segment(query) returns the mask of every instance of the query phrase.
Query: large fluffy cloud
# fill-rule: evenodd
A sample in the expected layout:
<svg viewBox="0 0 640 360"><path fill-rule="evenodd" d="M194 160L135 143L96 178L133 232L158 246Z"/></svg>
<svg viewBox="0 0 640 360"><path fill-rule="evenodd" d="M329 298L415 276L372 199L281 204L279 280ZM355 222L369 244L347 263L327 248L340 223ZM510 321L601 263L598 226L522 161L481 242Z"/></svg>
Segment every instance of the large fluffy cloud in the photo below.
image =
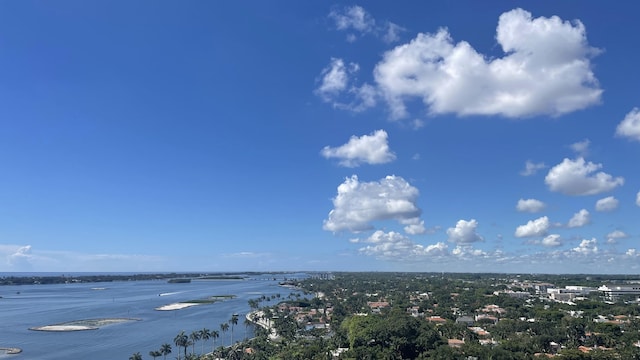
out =
<svg viewBox="0 0 640 360"><path fill-rule="evenodd" d="M468 221L464 220L459 220L454 228L447 228L448 241L453 243L460 244L468 244L485 240L476 231L478 223L474 218Z"/></svg>
<svg viewBox="0 0 640 360"><path fill-rule="evenodd" d="M321 154L326 158L335 158L339 159L339 164L346 167L356 167L363 163L372 164L379 164L391 162L396 158L395 154L390 150L388 143L388 136L385 130L378 130L369 135L364 135L360 137L352 136L346 144L338 147L331 147L327 146L322 149Z"/></svg>
<svg viewBox="0 0 640 360"><path fill-rule="evenodd" d="M587 43L585 27L580 21L564 21L555 16L550 18L541 17L533 19L530 13L521 9L515 9L500 15L496 38L505 55L496 59L479 53L466 41L455 43L446 29L441 29L435 34L420 33L410 42L388 51L377 65L374 72L375 79L389 106L393 118L402 118L408 116L404 101L409 98L420 98L432 113L455 113L461 115L500 115L513 118L545 114L557 115L585 108L599 102L602 91L591 69L590 57L598 52Z"/></svg>
<svg viewBox="0 0 640 360"><path fill-rule="evenodd" d="M535 199L519 199L519 200L516 206L516 209L521 212L525 212L534 213L542 211L546 206L542 201Z"/></svg>
<svg viewBox="0 0 640 360"><path fill-rule="evenodd" d="M550 169L545 178L545 182L548 186L550 190L560 192L569 195L593 195L609 191L624 184L624 177L614 177L604 172L595 172L602 168L602 164L597 164L590 162L586 162L581 156L575 160L566 158L559 164Z"/></svg>
<svg viewBox="0 0 640 360"><path fill-rule="evenodd" d="M372 221L395 219L399 221L407 221L420 217L421 211L416 203L419 195L418 189L412 186L401 177L395 176L388 176L377 182L360 182L358 177L354 175L338 186L337 195L333 200L334 209L330 211L328 218L324 222L323 229L334 232L345 231L359 232L373 228Z"/></svg>
<svg viewBox="0 0 640 360"><path fill-rule="evenodd" d="M526 237L542 236L546 235L548 230L550 227L550 222L547 216L545 216L534 220L528 221L527 224L523 225L517 227L514 235L519 238Z"/></svg>
<svg viewBox="0 0 640 360"><path fill-rule="evenodd" d="M619 202L615 197L611 196L598 200L596 203L595 208L597 211L606 212L615 210L618 206Z"/></svg>
<svg viewBox="0 0 640 360"><path fill-rule="evenodd" d="M620 136L627 137L633 140L640 141L640 109L635 108L627 114L620 124L616 127L616 135Z"/></svg>
<svg viewBox="0 0 640 360"><path fill-rule="evenodd" d="M581 209L579 212L575 213L569 221L568 223L568 227L572 228L585 226L586 225L590 223L590 213L585 209Z"/></svg>

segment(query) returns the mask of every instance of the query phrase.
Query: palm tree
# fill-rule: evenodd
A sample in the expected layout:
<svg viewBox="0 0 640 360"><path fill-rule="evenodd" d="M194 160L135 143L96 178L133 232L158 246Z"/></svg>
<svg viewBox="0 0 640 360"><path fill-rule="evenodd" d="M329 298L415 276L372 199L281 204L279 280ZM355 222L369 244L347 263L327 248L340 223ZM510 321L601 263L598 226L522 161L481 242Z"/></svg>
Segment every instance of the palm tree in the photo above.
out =
<svg viewBox="0 0 640 360"><path fill-rule="evenodd" d="M249 301L248 299L248 304L252 310L256 310L259 306L258 300L254 299L250 299Z"/></svg>
<svg viewBox="0 0 640 360"><path fill-rule="evenodd" d="M252 316L251 321L252 319L253 323L258 323L258 322L261 318L261 316L257 313L253 313Z"/></svg>
<svg viewBox="0 0 640 360"><path fill-rule="evenodd" d="M221 323L223 324L220 324L221 331L224 333L226 333L227 332L229 328L229 324L225 323ZM224 338L222 341L223 345L224 343Z"/></svg>
<svg viewBox="0 0 640 360"><path fill-rule="evenodd" d="M200 338L200 334L199 331L192 331L190 335L189 336L190 342L192 346L192 353L195 354L195 346L198 340L199 342Z"/></svg>
<svg viewBox="0 0 640 360"><path fill-rule="evenodd" d="M204 354L204 346L205 342L211 338L211 333L209 329L205 328L204 328L198 332L201 340L203 340L203 341L201 349L201 353Z"/></svg>
<svg viewBox="0 0 640 360"><path fill-rule="evenodd" d="M245 326L245 340L247 340L247 332L248 328L252 323L250 319L246 317L245 316L244 322L243 322Z"/></svg>
<svg viewBox="0 0 640 360"><path fill-rule="evenodd" d="M231 344L233 344L233 334L234 326L238 324L238 314L233 314L230 319L229 322L231 325Z"/></svg>
<svg viewBox="0 0 640 360"><path fill-rule="evenodd" d="M129 357L129 360L142 360L142 355L138 352L134 353L133 355Z"/></svg>
<svg viewBox="0 0 640 360"><path fill-rule="evenodd" d="M155 359L160 356L162 356L162 352L161 351L153 350L155 351L151 351L150 350L149 355Z"/></svg>
<svg viewBox="0 0 640 360"><path fill-rule="evenodd" d="M212 342L212 353L215 350L216 340L219 336L219 332L216 330L212 330L210 334L211 338L213 339Z"/></svg>
<svg viewBox="0 0 640 360"><path fill-rule="evenodd" d="M179 348L183 347L184 349L184 355L186 359L186 355L187 347L190 345L188 336L183 332L185 331L181 331L174 339L174 344ZM178 354L178 359L180 359L180 354Z"/></svg>
<svg viewBox="0 0 640 360"><path fill-rule="evenodd" d="M164 360L166 360L166 356L172 352L171 344L165 343L161 345L160 351L163 356L164 356Z"/></svg>

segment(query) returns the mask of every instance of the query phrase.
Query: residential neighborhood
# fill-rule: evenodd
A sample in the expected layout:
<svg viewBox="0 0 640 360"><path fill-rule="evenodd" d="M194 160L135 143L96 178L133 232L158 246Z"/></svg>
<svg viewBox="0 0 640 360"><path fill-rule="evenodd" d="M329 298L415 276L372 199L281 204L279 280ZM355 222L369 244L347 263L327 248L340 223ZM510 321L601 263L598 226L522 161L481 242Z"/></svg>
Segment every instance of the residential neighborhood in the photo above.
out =
<svg viewBox="0 0 640 360"><path fill-rule="evenodd" d="M285 301L272 308L273 323L277 337L265 342L258 336L242 345L251 348L250 359L526 359L544 358L579 359L640 359L640 315L639 306L640 286L633 277L608 277L577 275L437 274L433 273L335 273L330 276L313 276L295 285L306 295L297 301Z"/></svg>

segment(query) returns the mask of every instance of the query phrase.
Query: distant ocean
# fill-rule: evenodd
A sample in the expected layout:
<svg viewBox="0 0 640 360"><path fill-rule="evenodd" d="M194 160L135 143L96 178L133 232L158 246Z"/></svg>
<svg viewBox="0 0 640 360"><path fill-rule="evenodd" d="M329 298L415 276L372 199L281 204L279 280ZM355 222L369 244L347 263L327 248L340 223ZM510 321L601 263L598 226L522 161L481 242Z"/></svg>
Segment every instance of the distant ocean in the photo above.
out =
<svg viewBox="0 0 640 360"><path fill-rule="evenodd" d="M252 275L248 280L195 280L190 283L171 284L164 280L44 285L0 286L0 347L20 347L24 352L19 355L0 355L0 359L59 359L88 358L94 360L105 360L128 359L134 352L140 352L144 358L149 358L149 351L158 350L163 343L170 343L175 350L170 358L174 358L177 350L172 341L181 330L187 333L205 328L218 331L217 346L230 344L231 336L230 331L225 334L220 330L220 324L228 322L232 314L241 314L233 333L234 342L253 335L253 326L245 326L243 315L250 311L248 301L259 297L280 294L280 299L286 298L293 290L277 285L285 278L302 278L306 274ZM123 317L141 319L137 321L110 325L94 330L71 332L51 332L33 331L28 328L88 319ZM216 295L235 295L235 298L174 311L155 311L156 307L178 302L205 298ZM0 276L58 276L62 273L0 273ZM65 273L64 276L83 275L102 275L106 273ZM211 350L213 341L209 340L204 347L206 352ZM199 342L195 349L200 352L202 346ZM264 305L274 304L280 300L276 299ZM111 273L116 275L137 273Z"/></svg>

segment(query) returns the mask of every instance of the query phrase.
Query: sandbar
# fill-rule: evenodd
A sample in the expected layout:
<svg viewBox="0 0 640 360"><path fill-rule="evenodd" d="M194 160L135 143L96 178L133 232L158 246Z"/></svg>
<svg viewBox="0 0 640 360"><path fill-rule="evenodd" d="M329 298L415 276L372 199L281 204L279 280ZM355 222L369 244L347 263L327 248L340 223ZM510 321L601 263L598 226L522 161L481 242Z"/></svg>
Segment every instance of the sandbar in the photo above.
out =
<svg viewBox="0 0 640 360"><path fill-rule="evenodd" d="M162 311L169 311L178 310L194 306L201 305L201 303L195 303L185 302L183 303L175 303L167 305L162 306L155 308L155 310Z"/></svg>
<svg viewBox="0 0 640 360"><path fill-rule="evenodd" d="M45 326L31 328L31 330L44 331L77 331L94 330L99 329L96 327L80 325L47 325Z"/></svg>
<svg viewBox="0 0 640 360"><path fill-rule="evenodd" d="M0 353L3 353L8 355L13 354L18 354L22 352L22 349L18 348L0 347Z"/></svg>
<svg viewBox="0 0 640 360"><path fill-rule="evenodd" d="M29 330L39 331L62 332L78 331L95 330L103 326L132 321L137 321L140 319L126 318L106 318L102 319L91 319L79 320L63 323L29 328Z"/></svg>

